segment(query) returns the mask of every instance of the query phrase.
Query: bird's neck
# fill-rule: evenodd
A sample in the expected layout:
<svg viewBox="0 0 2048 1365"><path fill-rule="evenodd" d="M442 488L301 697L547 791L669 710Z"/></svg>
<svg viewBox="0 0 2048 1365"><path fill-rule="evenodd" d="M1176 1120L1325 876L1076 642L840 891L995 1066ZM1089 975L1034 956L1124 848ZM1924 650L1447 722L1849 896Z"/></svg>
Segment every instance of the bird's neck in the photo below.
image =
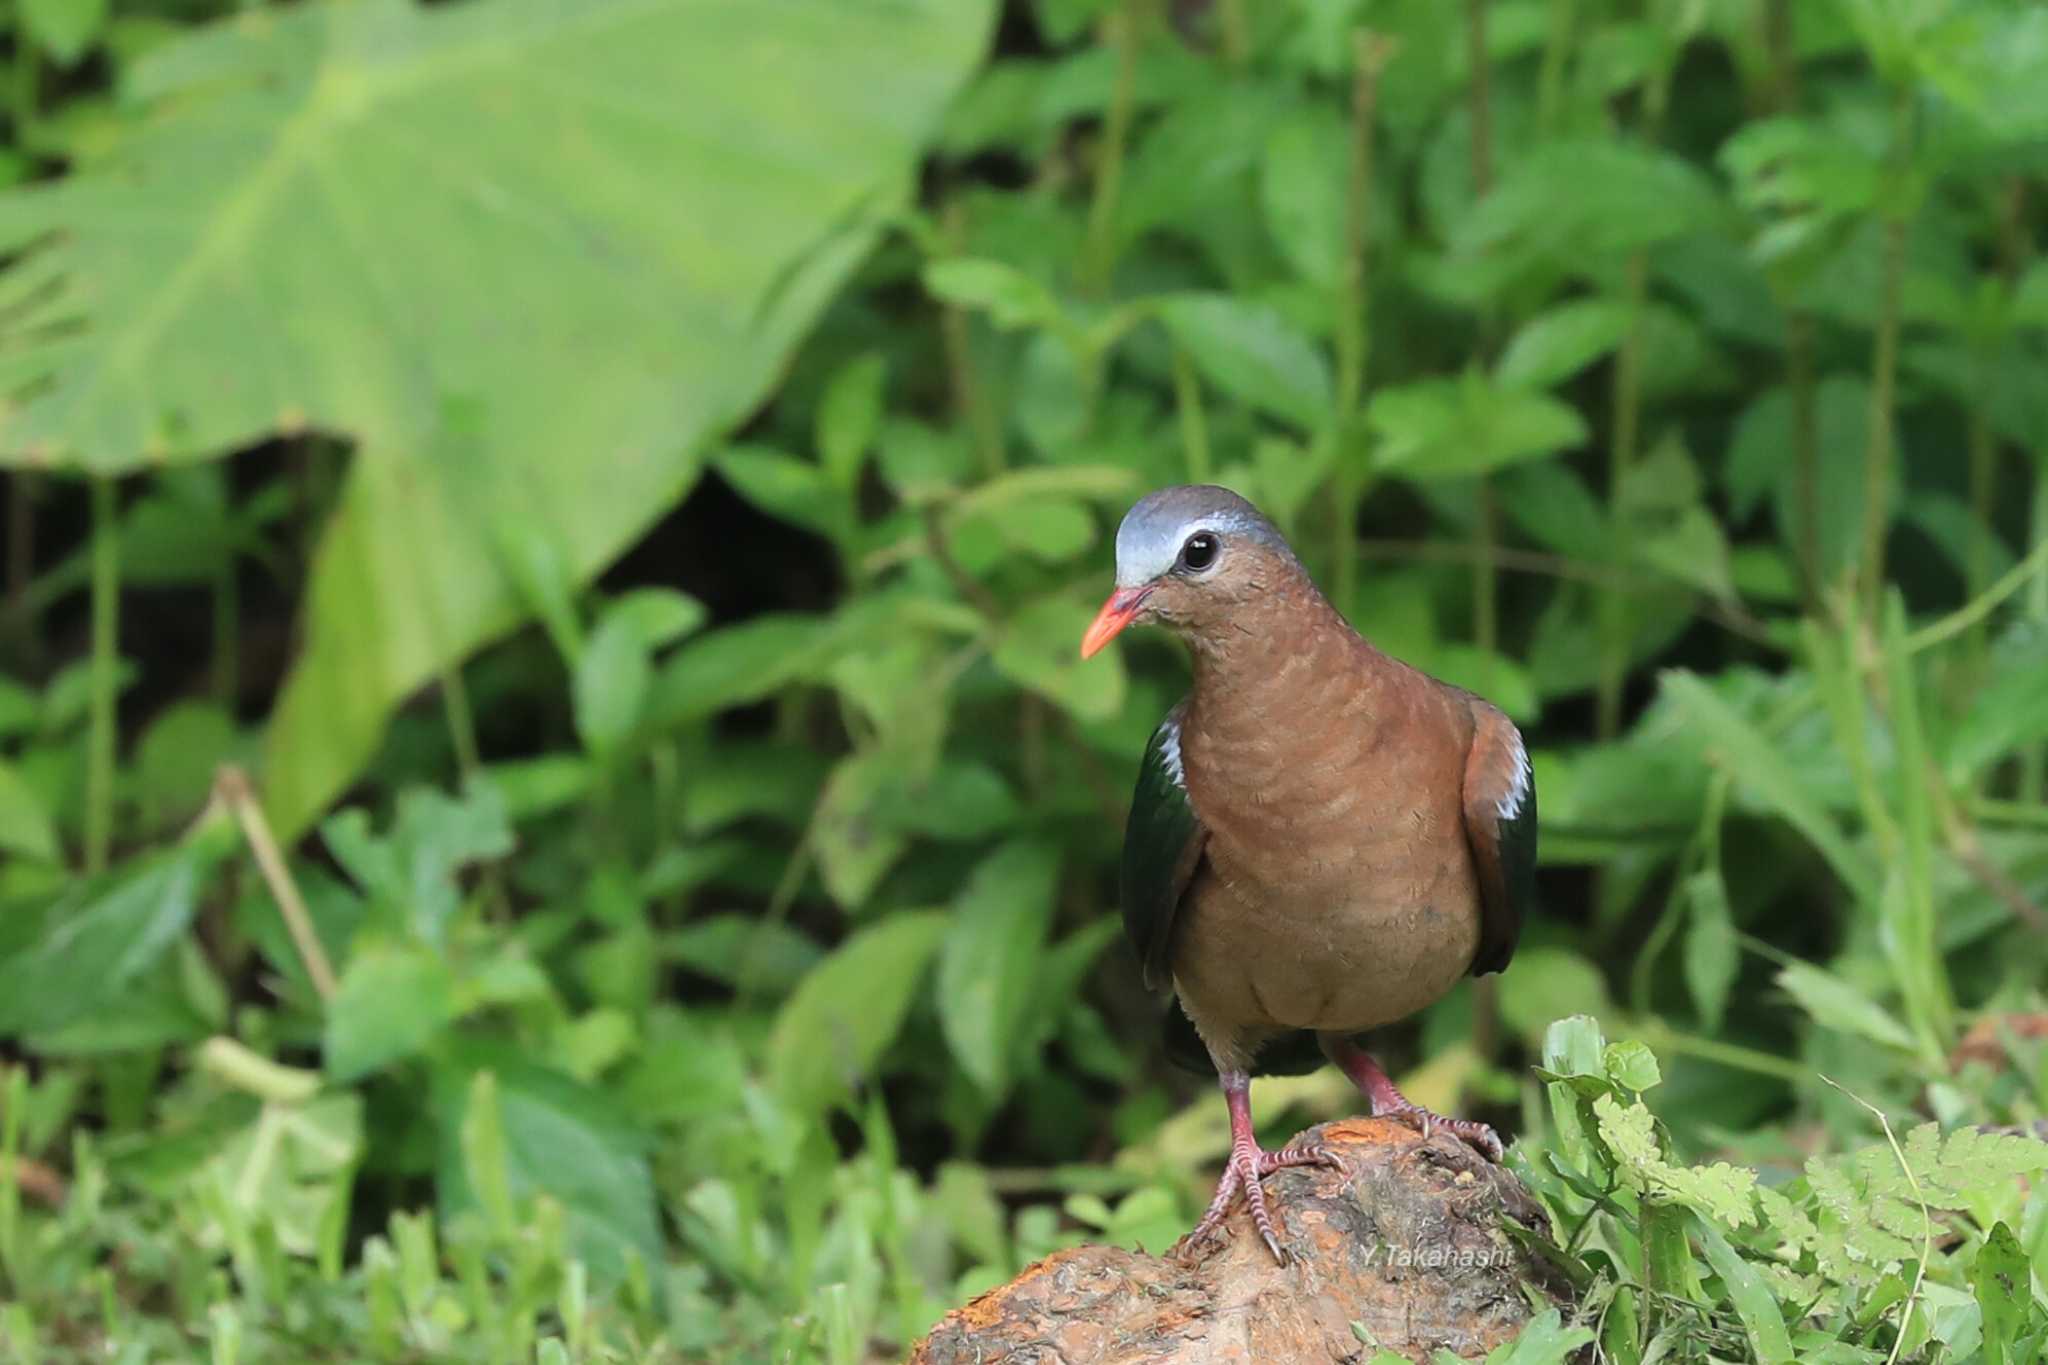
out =
<svg viewBox="0 0 2048 1365"><path fill-rule="evenodd" d="M1363 639L1300 570L1255 599L1242 603L1220 627L1189 636L1193 669L1193 703L1205 727L1220 738L1262 736L1274 743L1300 736L1303 724L1341 708L1350 723L1362 730L1376 725L1382 696L1398 666Z"/></svg>

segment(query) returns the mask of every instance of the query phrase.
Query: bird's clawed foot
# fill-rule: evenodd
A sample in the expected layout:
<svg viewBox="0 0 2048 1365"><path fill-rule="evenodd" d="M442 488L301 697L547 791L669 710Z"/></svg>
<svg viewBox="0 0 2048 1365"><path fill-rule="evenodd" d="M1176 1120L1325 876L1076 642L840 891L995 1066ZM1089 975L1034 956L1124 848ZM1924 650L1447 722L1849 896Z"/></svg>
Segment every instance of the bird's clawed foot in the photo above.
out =
<svg viewBox="0 0 2048 1365"><path fill-rule="evenodd" d="M1426 1138L1439 1129L1452 1133L1482 1155L1497 1163L1504 1158L1504 1145L1493 1127L1482 1122L1441 1116L1404 1098L1398 1104L1382 1109L1375 1107L1375 1117L1387 1117L1408 1124Z"/></svg>
<svg viewBox="0 0 2048 1365"><path fill-rule="evenodd" d="M1504 1157L1504 1145L1495 1131L1485 1123L1441 1116L1410 1101L1400 1091L1377 1061L1341 1033L1323 1033L1318 1036L1326 1056L1349 1076L1370 1103L1372 1116L1390 1118L1406 1123L1427 1138L1439 1127L1453 1134L1482 1155L1498 1163Z"/></svg>
<svg viewBox="0 0 2048 1365"><path fill-rule="evenodd" d="M1196 1226L1173 1247L1173 1255L1184 1256L1219 1231L1238 1193L1243 1193L1260 1236L1276 1260L1285 1266L1291 1259L1282 1245L1260 1181L1264 1176L1288 1167L1319 1165L1343 1170L1343 1162L1333 1151L1319 1142L1296 1140L1271 1153L1248 1142L1235 1143L1211 1203Z"/></svg>

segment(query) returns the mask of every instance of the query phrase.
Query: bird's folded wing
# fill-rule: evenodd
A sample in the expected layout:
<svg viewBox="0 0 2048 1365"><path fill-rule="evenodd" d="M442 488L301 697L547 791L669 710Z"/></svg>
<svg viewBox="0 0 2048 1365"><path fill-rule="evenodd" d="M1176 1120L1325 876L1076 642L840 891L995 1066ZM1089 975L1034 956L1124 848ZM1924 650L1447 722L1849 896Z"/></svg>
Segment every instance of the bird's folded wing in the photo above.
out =
<svg viewBox="0 0 2048 1365"><path fill-rule="evenodd" d="M1140 766L1125 836L1121 873L1121 900L1126 931L1143 965L1145 984L1154 989L1170 983L1170 940L1179 905L1200 861L1207 835L1188 797L1180 753L1180 729L1186 702L1174 708L1153 735Z"/></svg>
<svg viewBox="0 0 2048 1365"><path fill-rule="evenodd" d="M1537 798L1529 760L1518 730L1499 709L1475 698L1472 702L1475 725L1463 779L1464 821L1481 893L1481 934L1471 971L1475 975L1501 971L1510 961L1533 896L1537 838Z"/></svg>

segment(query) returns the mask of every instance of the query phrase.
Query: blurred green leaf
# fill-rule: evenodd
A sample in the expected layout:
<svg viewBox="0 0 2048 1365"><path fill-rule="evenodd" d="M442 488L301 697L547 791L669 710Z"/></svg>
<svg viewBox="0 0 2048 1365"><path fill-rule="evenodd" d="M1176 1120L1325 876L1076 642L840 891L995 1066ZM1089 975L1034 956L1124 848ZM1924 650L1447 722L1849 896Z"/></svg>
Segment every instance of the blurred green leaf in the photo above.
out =
<svg viewBox="0 0 2048 1365"><path fill-rule="evenodd" d="M130 786L153 826L161 828L178 819L187 818L204 804L211 790L218 767L241 756L244 744L231 715L218 704L190 701L173 704L153 720L137 745Z"/></svg>
<svg viewBox="0 0 2048 1365"><path fill-rule="evenodd" d="M298 6L208 27L151 55L124 82L142 111L90 171L0 200L0 240L17 260L22 346L4 378L13 402L0 459L110 472L217 456L307 426L352 438L358 451L313 571L304 650L271 725L266 804L282 834L300 831L371 755L389 709L449 661L516 626L525 607L493 550L492 524L523 514L555 527L571 577L587 579L689 487L701 443L747 413L902 193L909 164L986 37L986 4L811 5L774 23L745 4L597 0L570 13L542 0L438 8L376 1ZM756 150L743 157L691 143L688 119L656 118L617 91L678 89ZM37 0L43 39L59 54L81 51L98 25L95 3ZM266 307L251 313L242 283L261 278ZM458 242L463 268L451 269L434 246ZM563 451L603 460L602 478ZM494 109L487 136L469 113Z"/></svg>
<svg viewBox="0 0 2048 1365"><path fill-rule="evenodd" d="M600 759L616 756L639 725L652 682L652 667L646 642L639 624L627 616L608 615L594 631L576 665L573 683L574 710L577 732L587 748Z"/></svg>
<svg viewBox="0 0 2048 1365"><path fill-rule="evenodd" d="M1858 894L1874 898L1875 885L1867 863L1851 847L1832 815L1823 806L1777 744L1757 729L1696 676L1673 669L1661 676L1664 689L1692 719L1697 733L1713 762L1792 824L1825 855L1839 877Z"/></svg>
<svg viewBox="0 0 2048 1365"><path fill-rule="evenodd" d="M463 1114L459 1138L467 1183L494 1229L502 1235L516 1227L516 1210L512 1199L507 1151L495 1075L490 1070L479 1070L473 1075Z"/></svg>
<svg viewBox="0 0 2048 1365"><path fill-rule="evenodd" d="M1532 1318L1510 1346L1503 1348L1498 1365L1563 1365L1594 1340L1593 1329L1579 1325L1565 1327L1558 1309L1549 1308ZM1488 1354L1489 1365L1494 1365L1493 1354Z"/></svg>
<svg viewBox="0 0 2048 1365"><path fill-rule="evenodd" d="M1711 1031L1721 1028L1728 997L1739 970L1739 945L1719 867L1707 866L1689 877L1682 888L1687 910L1682 964L1686 983L1702 1019Z"/></svg>
<svg viewBox="0 0 2048 1365"><path fill-rule="evenodd" d="M1991 1228L1973 1266L1971 1280L1982 1315L1986 1365L2017 1365L2021 1357L2015 1353L2015 1340L2028 1315L2032 1271L2027 1256L2009 1226L2001 1220Z"/></svg>
<svg viewBox="0 0 2048 1365"><path fill-rule="evenodd" d="M2024 620L2015 622L1993 642L1983 685L1969 704L1955 716L1944 754L1944 764L1953 781L1971 781L2000 759L2048 736L2048 623Z"/></svg>
<svg viewBox="0 0 2048 1365"><path fill-rule="evenodd" d="M654 1185L644 1151L645 1138L606 1094L525 1060L508 1048L475 1043L456 1049L448 1064L437 1069L435 1080L439 1158L436 1184L443 1209L452 1214L477 1206L479 1197L469 1182L464 1140L475 1073L487 1069L495 1075L507 1189L515 1205L527 1207L535 1195L547 1194L567 1212L570 1248L602 1283L616 1284L634 1256L644 1265L658 1263L662 1245Z"/></svg>
<svg viewBox="0 0 2048 1365"><path fill-rule="evenodd" d="M787 925L748 914L718 914L690 923L662 938L663 954L687 968L725 982L737 988L786 995L825 954L809 937Z"/></svg>
<svg viewBox="0 0 2048 1365"><path fill-rule="evenodd" d="M328 1006L323 1045L327 1074L337 1083L346 1083L420 1051L455 1015L454 976L438 953L421 945L375 944L355 951L342 974L339 991Z"/></svg>
<svg viewBox="0 0 2048 1365"><path fill-rule="evenodd" d="M207 1167L232 1207L246 1219L270 1229L283 1249L298 1256L311 1256L319 1249L323 1229L347 1207L352 1175L364 1149L363 1100L354 1094L332 1092L295 1103L267 1102L252 1121L226 1140Z"/></svg>
<svg viewBox="0 0 2048 1365"><path fill-rule="evenodd" d="M0 760L0 848L12 853L51 862L59 860L60 851L54 826L41 800L10 764Z"/></svg>
<svg viewBox="0 0 2048 1365"><path fill-rule="evenodd" d="M1344 262L1351 129L1335 109L1317 103L1297 110L1272 130L1259 166L1260 202L1267 230L1294 271L1309 282L1334 291L1340 283Z"/></svg>
<svg viewBox="0 0 2048 1365"><path fill-rule="evenodd" d="M60 66L73 67L96 43L105 25L109 9L109 0L22 0L17 14L28 33Z"/></svg>
<svg viewBox="0 0 2048 1365"><path fill-rule="evenodd" d="M1031 603L1005 624L993 656L994 665L1007 677L1058 704L1081 719L1100 720L1116 713L1123 705L1126 677L1120 656L1113 649L1084 662L1079 656L1079 643L1094 615L1092 610L1067 598L1041 598Z"/></svg>
<svg viewBox="0 0 2048 1365"><path fill-rule="evenodd" d="M217 817L190 834L182 844L96 878L78 880L57 897L32 908L18 906L0 918L0 1035L16 1035L33 1030L52 1030L85 1017L113 1001L185 931L195 911L201 886L234 845L234 828L224 817Z"/></svg>
<svg viewBox="0 0 2048 1365"><path fill-rule="evenodd" d="M1914 1039L1895 1014L1840 977L1810 964L1793 963L1780 970L1776 980L1819 1025L1909 1052L1915 1048Z"/></svg>
<svg viewBox="0 0 2048 1365"><path fill-rule="evenodd" d="M764 615L742 623L719 628L686 643L665 663L657 677L649 703L650 725L669 727L703 719L725 708L759 700L810 674L828 639L828 623L821 618L795 615Z"/></svg>
<svg viewBox="0 0 2048 1365"><path fill-rule="evenodd" d="M708 612L701 602L680 591L659 587L642 587L622 594L604 609L604 619L617 618L627 623L650 651L661 649L699 630L708 618Z"/></svg>
<svg viewBox="0 0 2048 1365"><path fill-rule="evenodd" d="M1058 303L1044 286L1013 266L998 261L979 259L949 259L932 262L924 271L924 285L933 295L948 303L987 312L997 326L1008 329L1049 326L1063 317Z"/></svg>
<svg viewBox="0 0 2048 1365"><path fill-rule="evenodd" d="M882 414L887 367L882 356L870 353L847 363L834 375L823 396L817 417L816 442L819 458L829 480L838 489L850 491L856 486L863 459L876 437Z"/></svg>
<svg viewBox="0 0 2048 1365"><path fill-rule="evenodd" d="M1022 1040L1023 1022L1039 984L1039 968L1052 915L1059 863L1058 850L1036 842L1016 841L1007 844L978 865L954 904L938 967L937 1004L942 1031L963 1069L989 1096L1000 1097L1007 1091Z"/></svg>
<svg viewBox="0 0 2048 1365"><path fill-rule="evenodd" d="M823 881L834 899L849 909L864 905L881 879L907 849L909 841L889 817L888 805L908 775L906 755L878 746L846 758L835 767L819 797L813 834Z"/></svg>
<svg viewBox="0 0 2048 1365"><path fill-rule="evenodd" d="M745 445L732 447L715 458L713 467L745 499L773 517L800 525L829 538L836 538L849 527L848 488L835 485L825 468L781 451L759 446Z"/></svg>
<svg viewBox="0 0 2048 1365"><path fill-rule="evenodd" d="M1741 1319L1759 1365L1790 1365L1795 1357L1779 1304L1760 1272L1737 1252L1711 1218L1699 1217L1694 1220L1694 1229L1709 1262Z"/></svg>
<svg viewBox="0 0 2048 1365"><path fill-rule="evenodd" d="M1859 377L1838 374L1826 377L1814 389L1815 486L1812 499L1819 572L1831 578L1851 567L1860 551L1866 475L1865 458L1870 410L1869 386ZM1727 488L1737 516L1744 516L1762 497L1770 496L1781 541L1789 547L1799 547L1806 519L1798 471L1795 412L1792 397L1784 388L1765 391L1744 410L1736 426L1728 454Z"/></svg>
<svg viewBox="0 0 2048 1365"><path fill-rule="evenodd" d="M0 676L0 738L9 738L32 730L37 726L43 703L35 692L11 678Z"/></svg>
<svg viewBox="0 0 2048 1365"><path fill-rule="evenodd" d="M1270 307L1228 294L1188 294L1174 295L1157 304L1157 314L1178 346L1185 351L1206 380L1223 392L1259 410L1309 432L1319 429L1330 419L1333 394L1329 364L1321 350Z"/></svg>
<svg viewBox="0 0 2048 1365"><path fill-rule="evenodd" d="M1378 458L1385 467L1409 478L1467 477L1576 446L1587 440L1587 428L1574 409L1545 395L1518 389L1497 388L1483 376L1470 371L1459 379L1433 378L1380 388L1368 407L1368 420L1380 439Z"/></svg>
<svg viewBox="0 0 2048 1365"><path fill-rule="evenodd" d="M849 1094L852 1086L864 1080L896 1036L928 964L945 934L948 918L942 911L899 912L851 937L805 977L779 1011L769 1046L770 1070L781 1096L794 1107L812 1113Z"/></svg>
<svg viewBox="0 0 2048 1365"><path fill-rule="evenodd" d="M1637 1041L1630 1040L1607 1045L1603 1053L1603 1070L1614 1082L1630 1090L1641 1092L1656 1088L1662 1081L1661 1070L1655 1056L1647 1046Z"/></svg>
<svg viewBox="0 0 2048 1365"><path fill-rule="evenodd" d="M990 765L972 760L943 760L924 781L911 783L891 813L904 829L944 839L966 840L984 837L1015 825L1021 809L1004 776Z"/></svg>
<svg viewBox="0 0 2048 1365"><path fill-rule="evenodd" d="M1570 301L1535 317L1516 331L1496 364L1495 379L1501 386L1543 388L1563 381L1616 348L1628 331L1631 312L1625 303L1611 298L1593 297Z"/></svg>
<svg viewBox="0 0 2048 1365"><path fill-rule="evenodd" d="M1608 1007L1607 989L1601 971L1580 953L1561 947L1528 947L1516 955L1514 972L1502 976L1499 991L1502 1020L1521 1037L1532 1038L1543 1036L1554 1020L1577 1011L1605 1012Z"/></svg>
<svg viewBox="0 0 2048 1365"><path fill-rule="evenodd" d="M487 781L472 780L457 800L431 789L415 788L400 794L395 818L384 836L373 835L366 812L358 806L344 810L325 823L320 834L333 856L363 889L392 932L409 932L432 944L442 941L461 901L456 872L473 862L505 856L514 846L501 797Z"/></svg>
<svg viewBox="0 0 2048 1365"><path fill-rule="evenodd" d="M1514 249L1569 263L1608 259L1673 238L1730 224L1731 216L1709 177L1675 154L1636 143L1563 139L1544 144L1504 168L1500 182L1460 226L1454 247L1461 256Z"/></svg>

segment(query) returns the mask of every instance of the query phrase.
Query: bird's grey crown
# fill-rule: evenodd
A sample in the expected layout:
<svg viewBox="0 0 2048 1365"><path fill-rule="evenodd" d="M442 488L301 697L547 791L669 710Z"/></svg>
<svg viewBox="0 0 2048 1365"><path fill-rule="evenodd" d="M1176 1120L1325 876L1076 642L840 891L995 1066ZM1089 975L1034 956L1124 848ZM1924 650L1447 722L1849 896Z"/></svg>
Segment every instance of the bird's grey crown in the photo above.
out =
<svg viewBox="0 0 2048 1365"><path fill-rule="evenodd" d="M1124 517L1116 537L1117 586L1127 589L1151 581L1171 569L1188 537L1206 529L1226 539L1235 536L1256 540L1291 556L1283 537L1252 503L1229 490L1215 485L1187 485L1160 489L1137 502Z"/></svg>

